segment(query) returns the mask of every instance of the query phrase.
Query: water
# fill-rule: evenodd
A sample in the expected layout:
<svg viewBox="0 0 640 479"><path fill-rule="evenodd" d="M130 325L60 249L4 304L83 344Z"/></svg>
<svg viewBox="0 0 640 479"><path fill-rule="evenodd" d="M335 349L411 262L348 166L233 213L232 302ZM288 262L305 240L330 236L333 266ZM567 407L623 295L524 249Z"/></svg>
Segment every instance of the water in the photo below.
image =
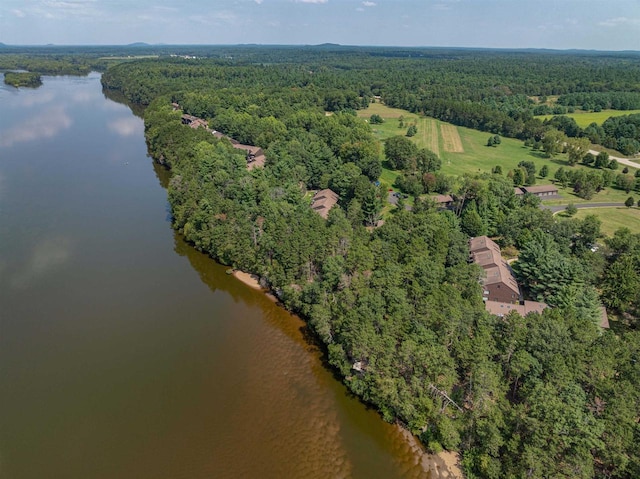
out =
<svg viewBox="0 0 640 479"><path fill-rule="evenodd" d="M165 188L168 175L146 156L142 121L127 107L103 96L97 73L85 78L45 77L41 89L16 89L0 86L0 397L0 477L7 479L38 478L322 478L429 477L427 462L413 440L351 397L323 365L320 353L305 337L304 323L224 272L224 268L186 245L170 228Z"/></svg>

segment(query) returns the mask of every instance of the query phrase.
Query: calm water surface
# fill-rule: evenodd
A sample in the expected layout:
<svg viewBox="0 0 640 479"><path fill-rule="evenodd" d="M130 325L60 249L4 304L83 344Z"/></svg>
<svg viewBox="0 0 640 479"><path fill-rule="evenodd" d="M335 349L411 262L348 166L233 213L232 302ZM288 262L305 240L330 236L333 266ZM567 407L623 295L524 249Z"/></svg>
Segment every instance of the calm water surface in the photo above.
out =
<svg viewBox="0 0 640 479"><path fill-rule="evenodd" d="M0 477L5 479L178 478L362 478L427 477L414 443L350 396L322 365L319 352L304 340L302 322L224 272L224 268L187 246L170 228L164 185L168 176L146 156L142 121L125 106L104 97L96 73L86 78L44 77L44 86L36 90L0 86L0 377Z"/></svg>

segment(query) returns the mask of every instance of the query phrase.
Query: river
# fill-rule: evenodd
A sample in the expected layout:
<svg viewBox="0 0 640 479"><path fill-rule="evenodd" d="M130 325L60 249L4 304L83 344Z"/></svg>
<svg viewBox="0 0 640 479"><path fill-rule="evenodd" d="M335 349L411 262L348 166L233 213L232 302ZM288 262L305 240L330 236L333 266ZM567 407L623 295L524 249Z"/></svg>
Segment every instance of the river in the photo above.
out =
<svg viewBox="0 0 640 479"><path fill-rule="evenodd" d="M102 92L98 73L85 77L44 77L42 88L17 90L0 82L0 368L0 475L3 479L184 478L368 478L431 477L429 470L442 465L422 453L414 440L354 399L323 365L321 352L308 340L303 322L225 272L224 268L191 248L170 227L165 188L168 175L147 156L142 122L127 106L108 99Z"/></svg>

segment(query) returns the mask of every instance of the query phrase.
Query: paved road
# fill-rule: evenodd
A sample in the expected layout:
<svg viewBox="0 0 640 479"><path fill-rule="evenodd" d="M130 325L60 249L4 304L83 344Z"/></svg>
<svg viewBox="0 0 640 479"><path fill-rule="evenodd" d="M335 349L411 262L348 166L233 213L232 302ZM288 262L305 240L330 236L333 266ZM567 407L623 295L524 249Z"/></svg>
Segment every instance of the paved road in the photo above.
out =
<svg viewBox="0 0 640 479"><path fill-rule="evenodd" d="M612 207L623 207L626 205L623 203L580 203L575 205L577 209L591 208ZM568 205L566 204L564 205L539 205L543 209L547 209L555 213L565 210Z"/></svg>
<svg viewBox="0 0 640 479"><path fill-rule="evenodd" d="M625 158L618 157L609 155L609 160L611 160L615 159L618 163L623 165L628 166L635 168L640 168L640 164ZM594 154L592 155L596 156L601 152L599 152L595 150L589 150L589 153Z"/></svg>

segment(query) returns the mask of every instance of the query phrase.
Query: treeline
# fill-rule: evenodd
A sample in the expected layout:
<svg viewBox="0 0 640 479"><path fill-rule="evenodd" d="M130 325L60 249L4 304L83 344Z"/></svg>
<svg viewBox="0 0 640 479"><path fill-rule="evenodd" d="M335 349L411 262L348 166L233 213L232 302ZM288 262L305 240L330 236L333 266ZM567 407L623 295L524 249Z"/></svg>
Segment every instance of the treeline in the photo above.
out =
<svg viewBox="0 0 640 479"><path fill-rule="evenodd" d="M640 92L581 92L562 95L556 101L561 105L578 107L587 111L599 111L604 109L627 110L640 109Z"/></svg>

